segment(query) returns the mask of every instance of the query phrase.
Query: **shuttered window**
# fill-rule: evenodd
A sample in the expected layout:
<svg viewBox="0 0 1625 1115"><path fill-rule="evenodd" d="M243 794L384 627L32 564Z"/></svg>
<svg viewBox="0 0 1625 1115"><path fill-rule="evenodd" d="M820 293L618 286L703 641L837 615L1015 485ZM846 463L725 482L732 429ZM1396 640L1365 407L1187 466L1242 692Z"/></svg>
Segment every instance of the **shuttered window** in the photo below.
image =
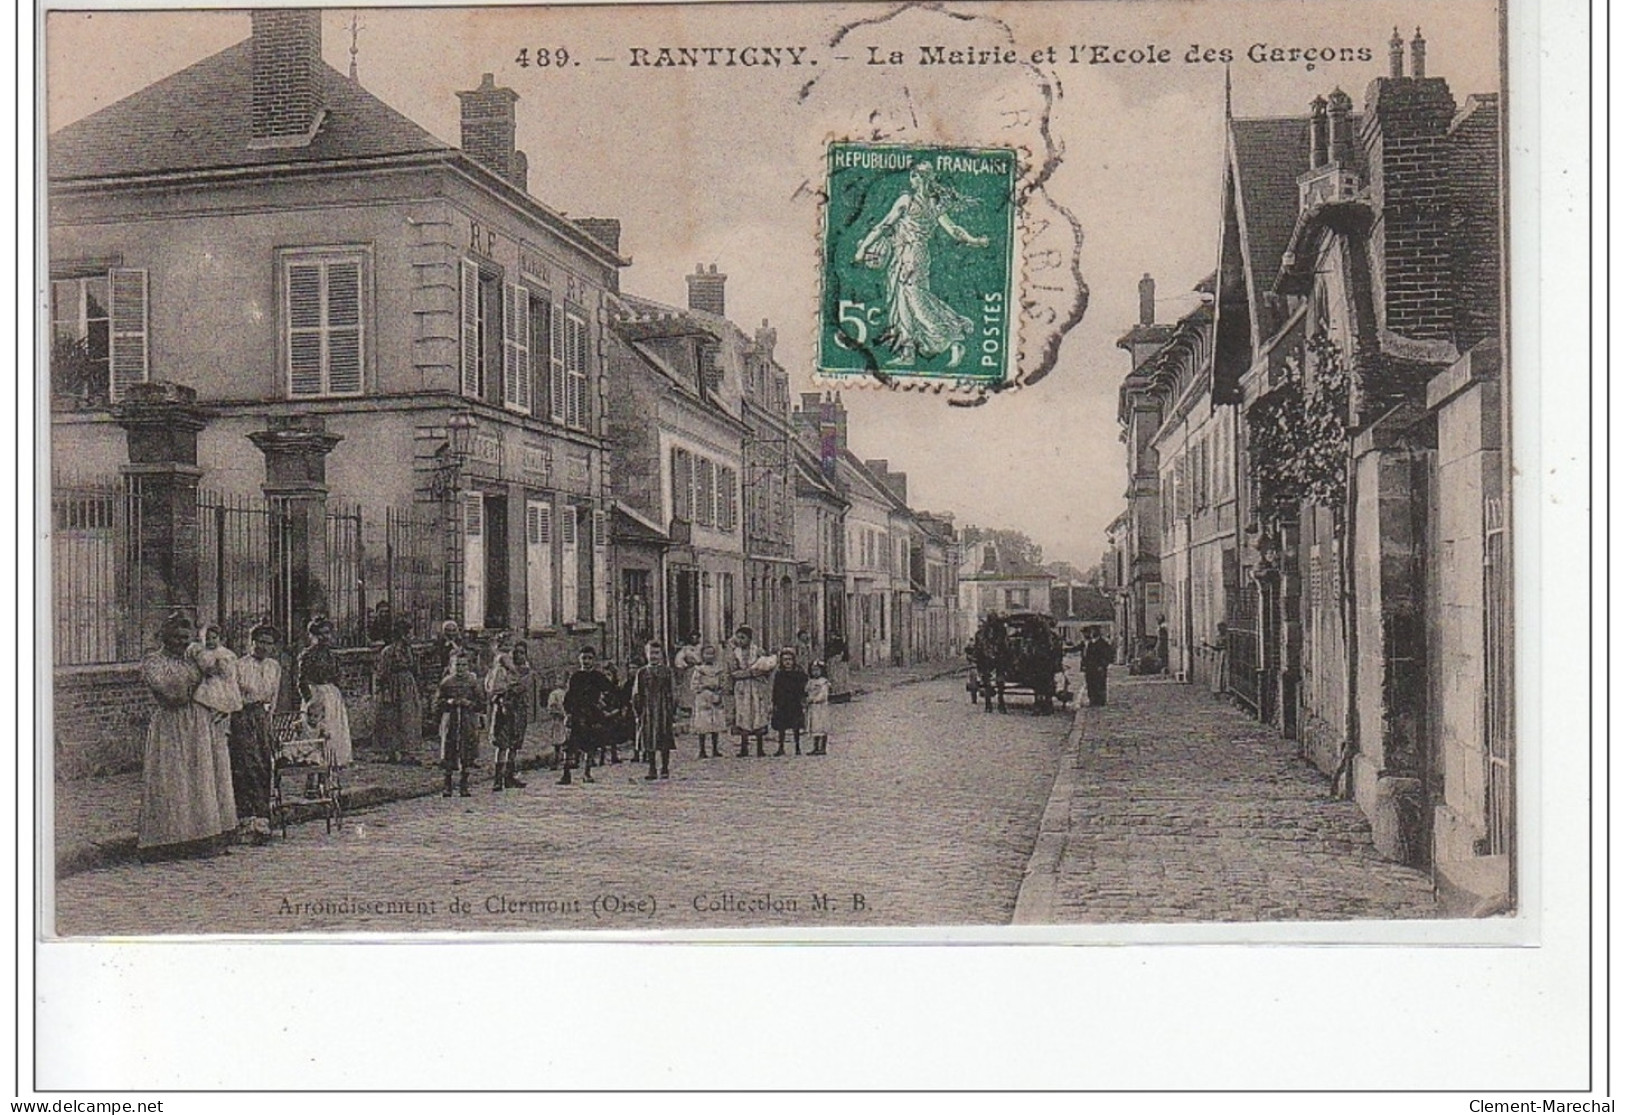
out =
<svg viewBox="0 0 1625 1115"><path fill-rule="evenodd" d="M502 339L503 376L503 405L508 409L527 414L531 412L529 330L529 308L530 296L527 287L507 281L503 286Z"/></svg>
<svg viewBox="0 0 1625 1115"><path fill-rule="evenodd" d="M483 365L481 346L482 323L480 288L480 272L477 264L467 259L460 261L460 390L463 395L478 398L482 395Z"/></svg>
<svg viewBox="0 0 1625 1115"><path fill-rule="evenodd" d="M567 505L559 509L561 577L562 623L574 624L579 620L580 570L581 558L577 535L578 508Z"/></svg>
<svg viewBox="0 0 1625 1115"><path fill-rule="evenodd" d="M469 628L482 628L485 622L485 534L484 495L478 492L463 493L463 625Z"/></svg>
<svg viewBox="0 0 1625 1115"><path fill-rule="evenodd" d="M554 602L555 588L553 553L552 509L549 503L532 499L526 501L526 543L528 626L532 630L550 628L556 623Z"/></svg>
<svg viewBox="0 0 1625 1115"><path fill-rule="evenodd" d="M607 558L609 519L607 512L595 509L592 513L593 532L592 545L592 617L600 622L606 620L608 615L608 562Z"/></svg>
<svg viewBox="0 0 1625 1115"><path fill-rule="evenodd" d="M717 525L719 530L726 532L733 532L738 524L738 488L737 475L733 469L725 467L718 467L718 508Z"/></svg>
<svg viewBox="0 0 1625 1115"><path fill-rule="evenodd" d="M298 254L284 258L284 288L288 390L291 396L355 395L362 393L364 356L363 261L359 254ZM119 365L120 329L115 312L114 364ZM141 345L145 347L145 328L140 329ZM115 280L115 311L119 302Z"/></svg>
<svg viewBox="0 0 1625 1115"><path fill-rule="evenodd" d="M75 342L79 347L80 374L55 386L74 395L97 398L105 392L112 402L120 400L130 384L148 380L148 306L147 271L139 269L115 268L105 273L51 280L52 343Z"/></svg>
<svg viewBox="0 0 1625 1115"><path fill-rule="evenodd" d="M710 459L701 457L697 461L695 492L695 522L702 526L714 526L716 522L716 510L715 465Z"/></svg>
<svg viewBox="0 0 1625 1115"><path fill-rule="evenodd" d="M549 414L551 421L564 425L567 415L567 379L565 367L565 316L561 307L554 306L550 308L549 381Z"/></svg>
<svg viewBox="0 0 1625 1115"><path fill-rule="evenodd" d="M692 502L693 468L693 456L688 450L681 448L673 448L671 452L672 460L672 513L675 520L686 522L692 522L694 518Z"/></svg>
<svg viewBox="0 0 1625 1115"><path fill-rule="evenodd" d="M592 422L591 402L588 389L588 332L586 319L573 312L568 311L564 314L566 395L566 425L578 429L590 429Z"/></svg>

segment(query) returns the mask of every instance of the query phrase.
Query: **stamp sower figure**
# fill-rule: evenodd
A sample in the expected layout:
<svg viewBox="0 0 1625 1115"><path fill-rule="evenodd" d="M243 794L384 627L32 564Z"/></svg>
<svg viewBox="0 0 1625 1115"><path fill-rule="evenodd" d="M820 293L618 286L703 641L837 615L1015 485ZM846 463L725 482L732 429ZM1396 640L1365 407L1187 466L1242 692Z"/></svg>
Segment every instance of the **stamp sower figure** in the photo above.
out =
<svg viewBox="0 0 1625 1115"><path fill-rule="evenodd" d="M826 674L825 666L822 661L814 661L810 667L805 700L806 714L805 727L812 741L811 755L827 755L829 725L829 703L831 684Z"/></svg>
<svg viewBox="0 0 1625 1115"><path fill-rule="evenodd" d="M740 625L729 648L729 671L733 686L734 710L734 730L740 735L740 749L737 757L748 757L750 740L754 737L757 757L765 757L765 738L770 716L770 691L769 678L776 664L754 641L752 628Z"/></svg>
<svg viewBox="0 0 1625 1115"><path fill-rule="evenodd" d="M717 647L707 644L701 651L701 662L691 671L691 684L693 692L693 717L690 727L699 739L699 758L720 757L720 735L728 730L727 715L724 694L729 682L727 670L718 663ZM707 753L706 737L710 736L710 754Z"/></svg>
<svg viewBox="0 0 1625 1115"><path fill-rule="evenodd" d="M452 671L437 687L436 706L442 717L442 747L441 764L444 774L442 797L452 797L454 774L459 774L458 793L465 797L470 796L470 772L477 755L480 720L486 706L486 693L478 677L473 674L469 654L460 651L452 656Z"/></svg>
<svg viewBox="0 0 1625 1115"><path fill-rule="evenodd" d="M645 648L647 664L637 669L633 676L631 703L635 715L638 746L648 763L647 780L669 777L670 756L674 743L674 728L676 712L676 699L673 673L665 663L664 648L652 641Z"/></svg>
<svg viewBox="0 0 1625 1115"><path fill-rule="evenodd" d="M528 643L518 638L507 653L498 655L487 677L486 686L492 706L492 738L495 751L493 791L525 788L526 784L515 776L518 755L529 727L536 690L536 676L529 663Z"/></svg>
<svg viewBox="0 0 1625 1115"><path fill-rule="evenodd" d="M932 237L938 229L968 246L988 247L989 238L971 234L955 222L949 212L970 202L939 178L930 163L920 162L910 170L908 187L857 247L855 261L870 267L886 267L887 327L876 340L896 353L891 363L913 363L917 357L932 357L951 350L950 367L957 367L964 357L964 341L973 333L973 323L931 291Z"/></svg>
<svg viewBox="0 0 1625 1115"><path fill-rule="evenodd" d="M801 739L805 724L805 704L809 678L799 666L797 652L792 648L786 647L781 650L772 681L772 699L771 726L777 734L777 747L775 757L785 756L785 732L793 732L795 755L801 755Z"/></svg>
<svg viewBox="0 0 1625 1115"><path fill-rule="evenodd" d="M592 782L593 753L602 743L606 710L609 700L609 680L597 667L597 652L592 646L584 646L578 654L578 669L572 672L566 684L562 703L566 720L566 751L560 785L569 785L572 781L572 767L577 761L583 765L583 782Z"/></svg>
<svg viewBox="0 0 1625 1115"><path fill-rule="evenodd" d="M422 702L417 677L419 666L417 654L411 643L411 622L403 618L395 622L390 641L379 653L374 672L374 688L376 704L373 740L385 751L387 762L416 761L415 751L422 735Z"/></svg>
<svg viewBox="0 0 1625 1115"><path fill-rule="evenodd" d="M1084 646L1082 663L1089 706L1102 708L1106 703L1106 693L1107 673L1114 656L1111 644L1101 635L1100 628L1089 628Z"/></svg>
<svg viewBox="0 0 1625 1115"><path fill-rule="evenodd" d="M277 633L267 625L258 625L251 633L251 652L237 662L237 678L243 705L232 717L228 742L235 807L240 823L250 843L263 843L270 838L270 798L273 749L271 711L277 700L282 678L282 668L276 656Z"/></svg>
<svg viewBox="0 0 1625 1115"><path fill-rule="evenodd" d="M229 759L224 739L213 732L213 711L194 700L204 674L186 655L192 632L190 621L182 613L174 613L164 622L159 633L160 650L142 660L141 675L156 703L148 727L143 754L142 804L138 823L138 845L143 859L215 853L224 849L227 837L237 826Z"/></svg>

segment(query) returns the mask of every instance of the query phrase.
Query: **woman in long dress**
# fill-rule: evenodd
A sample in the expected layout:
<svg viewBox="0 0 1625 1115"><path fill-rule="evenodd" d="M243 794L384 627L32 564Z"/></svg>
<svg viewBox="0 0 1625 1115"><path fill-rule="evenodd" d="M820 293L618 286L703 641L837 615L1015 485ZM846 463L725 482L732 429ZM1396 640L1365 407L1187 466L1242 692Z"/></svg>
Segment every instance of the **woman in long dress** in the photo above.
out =
<svg viewBox="0 0 1625 1115"><path fill-rule="evenodd" d="M374 687L376 706L374 726L374 744L386 752L387 762L415 762L422 735L423 707L418 681L419 661L411 642L411 621L402 619L396 621L391 641L379 654L375 668Z"/></svg>
<svg viewBox="0 0 1625 1115"><path fill-rule="evenodd" d="M214 711L194 700L204 674L187 656L192 627L185 616L177 613L168 618L159 633L160 650L143 660L140 672L156 703L148 727L143 756L142 804L138 824L138 846L143 858L163 858L191 854L209 854L222 850L237 825L228 753L224 736L214 730Z"/></svg>
<svg viewBox="0 0 1625 1115"><path fill-rule="evenodd" d="M699 739L699 758L720 757L719 736L728 731L728 721L724 694L728 681L728 672L717 660L717 648L713 645L705 645L701 651L701 661L691 672L690 684L693 692L693 717L689 728ZM707 753L706 737L710 736L710 754Z"/></svg>
<svg viewBox="0 0 1625 1115"><path fill-rule="evenodd" d="M639 752L645 757L648 764L647 780L669 777L670 756L674 743L674 727L677 709L673 673L665 663L664 647L652 640L645 647L646 664L636 670L633 677L631 703L634 714Z"/></svg>
<svg viewBox="0 0 1625 1115"><path fill-rule="evenodd" d="M306 629L312 643L300 655L297 668L299 692L304 701L305 717L311 728L325 736L333 764L342 769L353 762L353 746L347 710L338 685L339 671L337 659L332 647L333 627L325 616L312 618Z"/></svg>
<svg viewBox="0 0 1625 1115"><path fill-rule="evenodd" d="M748 757L751 739L755 739L756 757L765 757L764 743L770 717L770 678L777 664L777 659L765 655L759 645L755 644L752 629L747 626L740 626L729 648L730 677L733 683L734 713L734 729L740 739L740 749L736 757Z"/></svg>
<svg viewBox="0 0 1625 1115"><path fill-rule="evenodd" d="M936 177L935 169L924 161L911 168L908 187L856 248L855 261L873 268L886 267L887 325L875 342L893 349L893 363L907 363L952 351L949 367L957 367L964 357L964 341L973 333L973 323L931 291L932 237L938 229L962 243L976 247L987 247L989 238L973 235L954 221L949 211L972 203Z"/></svg>

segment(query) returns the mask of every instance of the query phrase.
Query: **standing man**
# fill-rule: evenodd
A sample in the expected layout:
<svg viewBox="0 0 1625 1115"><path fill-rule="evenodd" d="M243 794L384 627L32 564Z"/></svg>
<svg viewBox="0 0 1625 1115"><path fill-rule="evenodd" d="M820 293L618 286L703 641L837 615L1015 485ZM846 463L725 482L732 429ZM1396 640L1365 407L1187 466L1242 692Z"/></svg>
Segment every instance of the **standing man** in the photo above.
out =
<svg viewBox="0 0 1625 1115"><path fill-rule="evenodd" d="M1105 640L1097 626L1088 630L1083 652L1082 663L1089 707L1102 707L1106 705L1107 672L1114 656L1110 643Z"/></svg>
<svg viewBox="0 0 1625 1115"><path fill-rule="evenodd" d="M1156 651L1159 664L1159 671L1166 674L1169 670L1170 662L1170 645L1169 634L1165 615L1157 615Z"/></svg>
<svg viewBox="0 0 1625 1115"><path fill-rule="evenodd" d="M736 757L748 757L751 737L755 737L756 757L765 757L765 739L770 717L770 687L769 678L776 660L769 659L764 663L765 652L754 642L753 631L749 626L739 626L729 647L729 665L734 697L734 727L740 738L740 749Z"/></svg>
<svg viewBox="0 0 1625 1115"><path fill-rule="evenodd" d="M232 714L228 743L234 799L241 829L250 843L262 844L271 838L270 807L273 748L271 712L277 703L283 672L276 655L277 635L271 627L261 624L252 629L250 654L237 661L237 679L243 702L242 709Z"/></svg>
<svg viewBox="0 0 1625 1115"><path fill-rule="evenodd" d="M571 673L566 685L562 702L566 721L566 735L564 769L558 784L572 785L571 770L573 763L579 760L583 766L583 782L594 782L591 774L593 753L603 742L610 691L610 680L598 669L596 649L589 645L582 647L578 654L578 669Z"/></svg>

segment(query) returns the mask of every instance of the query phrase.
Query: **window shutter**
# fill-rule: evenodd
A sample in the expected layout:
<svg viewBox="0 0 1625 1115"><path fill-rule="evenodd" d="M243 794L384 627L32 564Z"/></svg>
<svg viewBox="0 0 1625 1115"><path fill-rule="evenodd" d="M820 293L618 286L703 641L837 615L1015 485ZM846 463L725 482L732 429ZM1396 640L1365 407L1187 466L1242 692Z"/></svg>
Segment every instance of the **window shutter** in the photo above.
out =
<svg viewBox="0 0 1625 1115"><path fill-rule="evenodd" d="M680 448L672 448L672 502L674 519L689 522L693 521L692 495L692 456L687 450Z"/></svg>
<svg viewBox="0 0 1625 1115"><path fill-rule="evenodd" d="M577 508L569 504L560 508L559 521L561 540L561 575L562 619L565 624L577 623L579 615L579 582L580 560L577 538Z"/></svg>
<svg viewBox="0 0 1625 1115"><path fill-rule="evenodd" d="M114 401L121 399L126 388L132 383L145 382L148 377L148 305L147 270L116 268L110 272L111 299L110 398Z"/></svg>
<svg viewBox="0 0 1625 1115"><path fill-rule="evenodd" d="M563 424L566 419L566 380L564 350L564 315L561 307L551 306L550 311L550 376L549 399L550 419L556 423Z"/></svg>
<svg viewBox="0 0 1625 1115"><path fill-rule="evenodd" d="M511 282L504 284L503 313L503 401L506 406L524 413L530 413L529 384L528 310L529 297L526 287Z"/></svg>
<svg viewBox="0 0 1625 1115"><path fill-rule="evenodd" d="M483 627L485 618L484 589L485 556L484 535L483 494L475 492L463 493L463 625L469 628Z"/></svg>
<svg viewBox="0 0 1625 1115"><path fill-rule="evenodd" d="M551 511L551 505L541 501L527 500L526 511L527 595L529 620L527 625L532 629L549 628L555 623Z"/></svg>
<svg viewBox="0 0 1625 1115"><path fill-rule="evenodd" d="M737 477L733 469L724 467L719 470L719 491L720 503L718 519L718 529L730 533L737 528L738 500Z"/></svg>
<svg viewBox="0 0 1625 1115"><path fill-rule="evenodd" d="M608 513L603 510L593 510L593 582L592 586L593 604L593 618L601 622L607 620L608 576L607 547L608 543Z"/></svg>
<svg viewBox="0 0 1625 1115"><path fill-rule="evenodd" d="M480 359L479 316L480 278L478 266L470 260L460 260L461 284L461 366L460 379L461 391L464 395L478 397L480 393Z"/></svg>
<svg viewBox="0 0 1625 1115"><path fill-rule="evenodd" d="M322 389L322 328L321 270L319 264L289 264L287 275L289 326L290 393L295 396L320 394Z"/></svg>
<svg viewBox="0 0 1625 1115"><path fill-rule="evenodd" d="M329 263L326 268L326 298L328 361L328 392L336 394L358 394L362 389L362 372L361 269L358 263L351 261Z"/></svg>
<svg viewBox="0 0 1625 1115"><path fill-rule="evenodd" d="M695 521L702 526L715 526L715 465L709 458L699 457L696 462L697 466L697 481L695 495Z"/></svg>

